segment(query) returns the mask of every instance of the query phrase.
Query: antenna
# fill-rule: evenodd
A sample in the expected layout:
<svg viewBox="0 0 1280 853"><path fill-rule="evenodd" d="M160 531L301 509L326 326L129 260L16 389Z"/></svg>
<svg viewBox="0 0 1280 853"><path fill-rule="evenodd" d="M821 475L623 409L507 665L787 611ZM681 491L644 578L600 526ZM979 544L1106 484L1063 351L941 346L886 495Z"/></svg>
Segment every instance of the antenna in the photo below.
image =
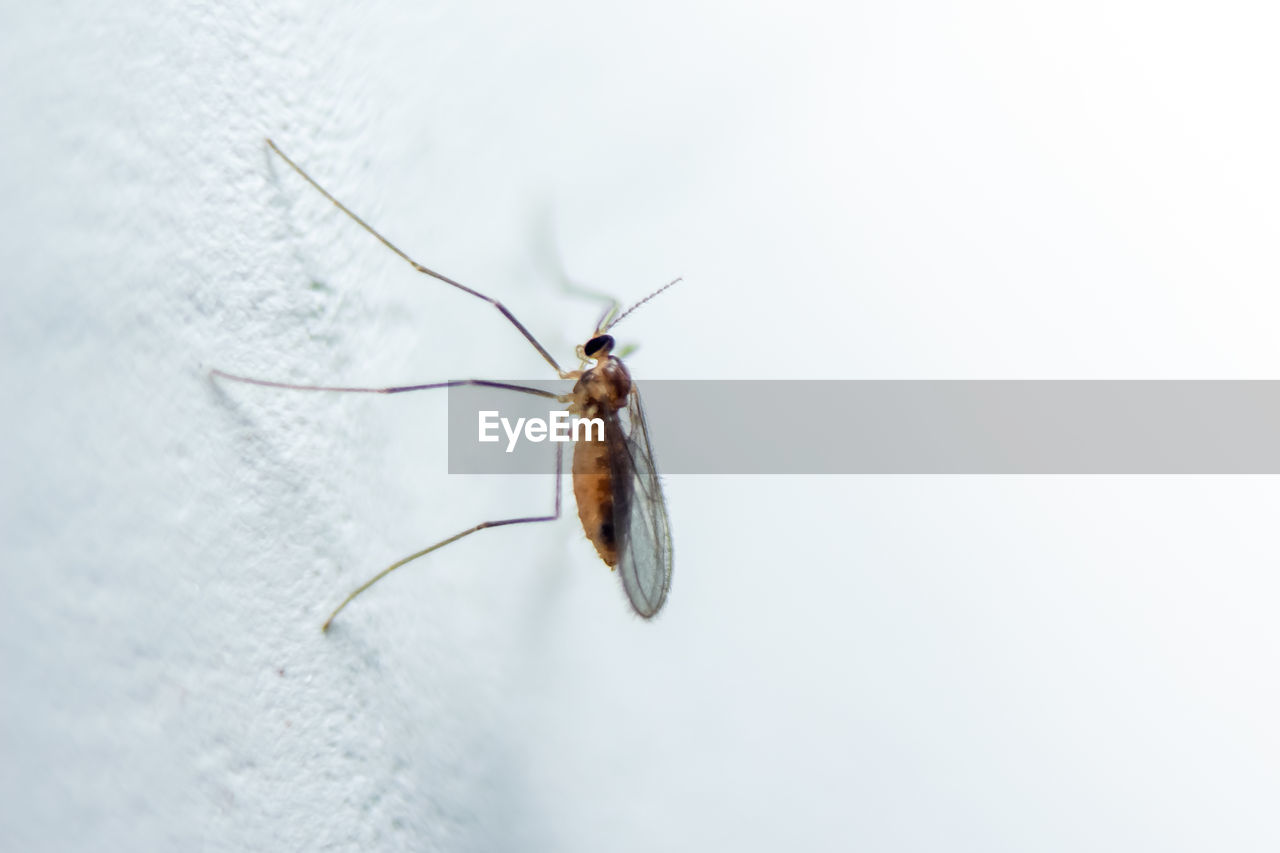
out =
<svg viewBox="0 0 1280 853"><path fill-rule="evenodd" d="M620 314L613 318L608 320L608 324L599 329L601 333L605 332L619 324L624 318L644 304L651 300L660 294L682 281L682 277L678 277L667 284L651 293L628 308ZM608 317L607 313L605 318L602 318L602 323Z"/></svg>

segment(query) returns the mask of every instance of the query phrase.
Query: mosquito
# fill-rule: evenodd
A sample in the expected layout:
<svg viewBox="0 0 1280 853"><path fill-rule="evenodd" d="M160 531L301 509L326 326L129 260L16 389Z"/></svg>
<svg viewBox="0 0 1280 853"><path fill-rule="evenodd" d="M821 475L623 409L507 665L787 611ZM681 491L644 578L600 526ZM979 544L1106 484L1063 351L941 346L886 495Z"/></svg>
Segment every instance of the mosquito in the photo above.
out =
<svg viewBox="0 0 1280 853"><path fill-rule="evenodd" d="M616 304L600 318L591 337L576 349L580 369L566 371L511 312L502 303L418 263L330 193L269 139L265 143L294 171L336 207L414 269L491 304L515 327L562 379L577 380L570 394L558 395L542 389L488 380L455 380L393 387L353 387L298 384L259 379L212 369L211 376L242 383L289 390L346 393L391 394L466 386L479 386L551 398L567 405L570 416L601 419L604 424L604 441L576 441L572 461L573 490L584 531L604 563L617 572L633 610L646 620L658 614L668 595L674 562L669 521L638 390L622 360L614 354L615 340L607 332L637 308L680 281L675 279L619 314ZM361 594L397 569L478 531L511 525L550 522L560 519L562 451L557 443L553 514L485 521L398 560L353 590L328 617L321 628L327 632L337 615Z"/></svg>

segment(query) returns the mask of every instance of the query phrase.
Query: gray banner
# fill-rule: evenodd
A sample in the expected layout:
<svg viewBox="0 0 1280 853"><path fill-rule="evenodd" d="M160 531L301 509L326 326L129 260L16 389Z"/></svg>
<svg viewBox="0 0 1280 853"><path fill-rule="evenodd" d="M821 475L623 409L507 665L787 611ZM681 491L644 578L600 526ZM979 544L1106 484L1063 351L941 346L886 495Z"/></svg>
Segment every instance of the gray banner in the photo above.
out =
<svg viewBox="0 0 1280 853"><path fill-rule="evenodd" d="M639 383L657 468L663 474L1280 474L1280 381L734 381L660 380ZM556 444L530 441L523 428L514 443L498 419L513 428L519 418L549 420L549 412L566 408L554 400L497 389L466 387L449 389L449 469L451 473L550 473ZM478 441L481 411L491 411L489 432L500 440ZM513 382L567 394L573 383Z"/></svg>

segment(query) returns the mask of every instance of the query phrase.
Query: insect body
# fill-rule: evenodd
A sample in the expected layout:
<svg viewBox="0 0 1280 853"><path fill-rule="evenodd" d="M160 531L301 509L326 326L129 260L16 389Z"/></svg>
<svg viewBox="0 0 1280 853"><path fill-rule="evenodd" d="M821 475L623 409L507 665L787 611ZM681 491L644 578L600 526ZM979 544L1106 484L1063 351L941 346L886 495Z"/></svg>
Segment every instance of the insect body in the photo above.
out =
<svg viewBox="0 0 1280 853"><path fill-rule="evenodd" d="M604 442L580 442L575 445L573 460L573 486L583 528L605 564L618 569L626 593L635 611L648 619L662 607L669 589L672 553L668 519L653 461L640 399L621 360L611 354L615 339L606 334L592 338L583 348L584 356L597 359L597 364L580 376L572 394L571 413L588 418L601 417L605 423ZM630 431L621 426L619 411L626 407Z"/></svg>
<svg viewBox="0 0 1280 853"><path fill-rule="evenodd" d="M573 457L573 488L584 532L595 546L602 560L611 567L616 567L619 560L616 511L614 495L614 474L609 439L602 442L581 442L575 445ZM598 365L585 373L575 385L570 413L585 418L600 418L612 426L606 428L611 433L617 433L617 411L624 405L631 386L629 373L619 360L608 354L612 341L606 337L610 344L601 343L602 338L594 338L588 344L602 348L605 354Z"/></svg>
<svg viewBox="0 0 1280 853"><path fill-rule="evenodd" d="M493 305L518 330L563 379L577 379L574 389L564 397L536 388L486 380L459 380L382 388L306 385L269 381L212 370L212 376L249 384L294 390L386 394L472 385L550 397L568 405L570 414L588 418L600 418L604 423L604 441L580 441L575 445L572 467L574 493L584 531L605 563L617 571L634 611L644 618L652 618L665 603L672 573L672 548L667 515L639 395L626 367L612 352L616 342L605 332L642 303L678 282L673 281L619 315L611 310L598 324L594 334L578 351L580 362L596 361L590 368L564 372L551 355L501 303L417 263L329 193L268 139L267 144L295 171L337 207L415 269ZM492 527L557 520L561 509L560 471L562 459L557 445L555 507L552 515L486 521L397 561L350 593L323 624L326 631L338 613L360 594L398 568L473 533Z"/></svg>

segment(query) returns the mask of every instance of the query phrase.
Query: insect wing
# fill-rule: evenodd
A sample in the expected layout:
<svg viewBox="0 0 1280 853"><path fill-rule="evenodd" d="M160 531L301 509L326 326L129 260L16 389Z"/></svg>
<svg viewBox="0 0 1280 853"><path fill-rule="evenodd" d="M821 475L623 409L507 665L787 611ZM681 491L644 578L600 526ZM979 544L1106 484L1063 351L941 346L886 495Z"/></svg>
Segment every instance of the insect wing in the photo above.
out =
<svg viewBox="0 0 1280 853"><path fill-rule="evenodd" d="M672 575L673 557L668 517L638 393L633 389L629 397L628 408L629 430L624 431L616 418L611 420L605 436L609 442L616 531L619 550L618 572L631 605L640 616L651 619L666 601Z"/></svg>

